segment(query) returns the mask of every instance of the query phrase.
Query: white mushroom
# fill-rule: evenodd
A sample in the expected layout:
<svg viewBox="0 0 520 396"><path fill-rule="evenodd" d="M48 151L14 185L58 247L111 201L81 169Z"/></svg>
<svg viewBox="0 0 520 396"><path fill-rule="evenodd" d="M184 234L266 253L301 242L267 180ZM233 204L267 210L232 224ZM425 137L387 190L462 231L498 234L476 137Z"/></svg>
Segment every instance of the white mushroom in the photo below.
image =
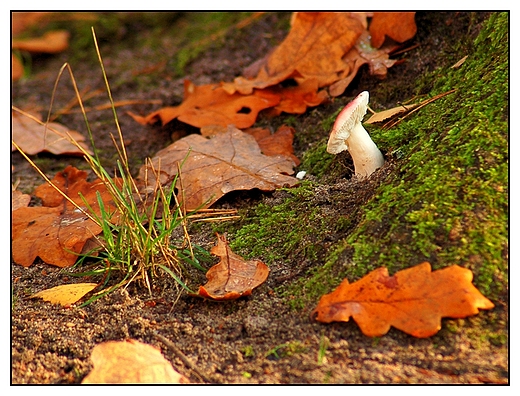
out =
<svg viewBox="0 0 520 396"><path fill-rule="evenodd" d="M347 149L352 157L354 164L356 176L367 177L373 173L378 168L382 167L384 163L384 159L380 151L367 132L362 125L361 121L366 112L369 99L369 92L363 91L339 113L330 135L327 147L327 151L332 154L337 154Z"/></svg>

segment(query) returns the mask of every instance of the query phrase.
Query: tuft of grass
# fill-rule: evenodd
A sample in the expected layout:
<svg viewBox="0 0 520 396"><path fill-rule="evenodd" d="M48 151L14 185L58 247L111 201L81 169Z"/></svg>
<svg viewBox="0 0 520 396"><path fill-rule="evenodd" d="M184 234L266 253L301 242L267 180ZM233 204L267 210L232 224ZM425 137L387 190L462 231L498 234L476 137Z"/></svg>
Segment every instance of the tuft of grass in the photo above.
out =
<svg viewBox="0 0 520 396"><path fill-rule="evenodd" d="M121 287L125 287L135 281L139 281L146 286L151 295L153 279L166 274L172 277L181 288L191 292L185 281L186 270L185 263L204 271L199 261L199 256L203 261L208 253L193 248L187 230L187 214L177 199L175 187L179 177L181 164L177 176L169 186L162 186L157 175L155 185L144 190L138 187L130 172L129 163L110 88L99 50L94 30L92 29L95 45L110 101L118 134L117 138L112 135L112 140L118 152L117 168L113 177L103 166L100 160L82 101L70 65L66 64L60 69L55 88L65 69L70 73L74 89L85 120L93 151L93 156L87 152L69 136L66 137L81 150L87 163L109 192L116 209L110 212L98 192L97 200L100 210L98 214L83 197L84 208L77 204L50 181L38 166L18 148L21 153L44 178L50 184L66 199L102 228L101 236L96 237L101 248L80 256L76 266L93 259L103 266L77 275L104 275L103 289L88 300L85 305ZM179 227L184 227L184 240L175 247L172 232ZM116 277L116 285L109 281ZM159 171L149 164L153 172Z"/></svg>

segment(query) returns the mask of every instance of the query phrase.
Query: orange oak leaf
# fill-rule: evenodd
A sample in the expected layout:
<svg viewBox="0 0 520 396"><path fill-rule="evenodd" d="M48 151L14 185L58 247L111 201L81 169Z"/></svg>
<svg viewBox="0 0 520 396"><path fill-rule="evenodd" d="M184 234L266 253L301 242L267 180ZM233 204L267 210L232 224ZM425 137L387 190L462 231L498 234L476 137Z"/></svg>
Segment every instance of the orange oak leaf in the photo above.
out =
<svg viewBox="0 0 520 396"><path fill-rule="evenodd" d="M299 82L299 84L295 86L284 87L276 86L265 89L280 96L280 103L266 111L267 116L277 116L284 112L290 114L304 114L308 107L315 107L326 101L328 97L326 90L318 91L319 87L319 81L313 77Z"/></svg>
<svg viewBox="0 0 520 396"><path fill-rule="evenodd" d="M299 180L290 176L293 172L294 163L288 156L280 156L272 157L262 154L259 146L254 137L230 125L226 133L219 133L210 139L197 134L192 134L178 140L164 149L158 152L152 160L153 170L148 164L140 169L139 180L146 181L147 185L155 186L156 182L153 169L158 173L161 185L171 184L181 165L181 183L177 183L179 201L184 204L187 210L194 210L202 207L207 208L224 195L234 190L249 190L255 188L265 191L270 191L285 186L294 186Z"/></svg>
<svg viewBox="0 0 520 396"><path fill-rule="evenodd" d="M189 383L189 380L174 370L170 362L164 358L159 349L151 345L145 344L133 339L122 341L109 341L96 345L92 351L91 358L94 367L92 371L83 379L82 384L131 384L144 383L148 384L157 383Z"/></svg>
<svg viewBox="0 0 520 396"><path fill-rule="evenodd" d="M473 275L470 270L454 265L432 272L430 264L425 262L411 268L400 271L390 277L387 269L383 267L373 271L358 281L350 284L346 278L332 293L322 296L314 312L318 321L328 323L335 321L348 321L352 316L365 335L372 337L381 336L387 333L392 326L415 337L424 338L436 334L441 328L441 317L462 318L477 314L480 309L491 309L495 305L482 295L472 283Z"/></svg>
<svg viewBox="0 0 520 396"><path fill-rule="evenodd" d="M54 154L81 155L85 155L77 146L71 143L71 139L75 140L86 152L92 153L85 144L85 137L76 131L70 130L63 125L56 123L49 123L46 127L36 120L40 119L34 115L32 119L12 111L12 139L26 154L33 155L45 151ZM12 151L17 149L12 145Z"/></svg>
<svg viewBox="0 0 520 396"><path fill-rule="evenodd" d="M217 264L209 269L206 274L208 281L204 286L200 286L197 296L218 300L232 300L244 296L250 295L253 289L264 283L268 276L269 272L269 268L263 263L257 260L245 261L243 258L231 251L226 240L225 236L217 234L218 241L216 246L211 249L212 254L220 257L221 261Z"/></svg>
<svg viewBox="0 0 520 396"><path fill-rule="evenodd" d="M417 29L415 22L415 12L374 12L369 28L372 46L379 49L385 40L386 35L397 42L402 43L414 37L416 33Z"/></svg>
<svg viewBox="0 0 520 396"><path fill-rule="evenodd" d="M223 83L224 89L231 93L237 91L244 94L249 94L256 88L264 88L275 85L289 78L293 78L297 81L313 78L317 80L319 87L325 87L336 81L338 72L344 70L346 66L342 58L353 46L365 27L356 13L333 12L301 12L294 14L290 32L283 42L270 54L254 79L247 79L243 77L236 78L233 83Z"/></svg>
<svg viewBox="0 0 520 396"><path fill-rule="evenodd" d="M26 267L30 266L38 256L46 263L62 267L67 267L74 264L87 241L101 232L101 227L84 213L46 183L38 187L35 191L35 195L41 198L44 206L38 207L22 207L12 212L12 254L14 262ZM85 204L79 195L81 193L94 211L99 216L100 210L96 195L99 191L105 206L105 210L115 212L112 221L117 221L117 213L112 203L110 194L99 180L90 183L86 181L87 173L70 166L63 171L58 173L53 180L54 184L82 208L86 210Z"/></svg>
<svg viewBox="0 0 520 396"><path fill-rule="evenodd" d="M260 90L243 95L239 93L228 94L219 84L196 86L187 79L184 84L184 99L180 106L162 108L144 117L129 113L136 121L142 124L153 124L160 120L163 125L176 118L185 123L199 128L209 125L217 125L226 126L231 124L239 128L246 128L251 126L255 123L258 113L262 110L274 106L280 102L280 98L278 94Z"/></svg>

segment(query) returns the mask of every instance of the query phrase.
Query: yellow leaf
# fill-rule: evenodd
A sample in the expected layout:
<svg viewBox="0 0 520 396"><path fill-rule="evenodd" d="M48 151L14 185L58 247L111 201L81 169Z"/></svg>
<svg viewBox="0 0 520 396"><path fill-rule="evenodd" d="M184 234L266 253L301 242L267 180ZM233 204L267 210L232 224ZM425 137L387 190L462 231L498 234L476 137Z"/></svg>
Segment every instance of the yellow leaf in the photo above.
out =
<svg viewBox="0 0 520 396"><path fill-rule="evenodd" d="M63 285L44 290L34 294L29 298L34 298L39 297L46 301L64 306L70 305L78 301L85 295L94 289L98 285L95 283L79 283L73 284Z"/></svg>
<svg viewBox="0 0 520 396"><path fill-rule="evenodd" d="M164 358L159 349L147 344L142 343L136 340L131 339L123 341L109 341L95 346L91 355L91 359L94 366L93 370L83 379L82 384L108 384L141 383L188 383L189 381L185 377L174 370L170 362Z"/></svg>

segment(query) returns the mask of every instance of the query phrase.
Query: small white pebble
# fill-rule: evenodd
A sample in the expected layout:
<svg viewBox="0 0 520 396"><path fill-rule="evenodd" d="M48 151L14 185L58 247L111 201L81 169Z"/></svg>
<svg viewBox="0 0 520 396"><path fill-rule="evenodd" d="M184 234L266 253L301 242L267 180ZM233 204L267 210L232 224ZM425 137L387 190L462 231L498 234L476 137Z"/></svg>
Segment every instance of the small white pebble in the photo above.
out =
<svg viewBox="0 0 520 396"><path fill-rule="evenodd" d="M306 171L301 171L297 173L296 178L301 180L305 177L306 173Z"/></svg>

